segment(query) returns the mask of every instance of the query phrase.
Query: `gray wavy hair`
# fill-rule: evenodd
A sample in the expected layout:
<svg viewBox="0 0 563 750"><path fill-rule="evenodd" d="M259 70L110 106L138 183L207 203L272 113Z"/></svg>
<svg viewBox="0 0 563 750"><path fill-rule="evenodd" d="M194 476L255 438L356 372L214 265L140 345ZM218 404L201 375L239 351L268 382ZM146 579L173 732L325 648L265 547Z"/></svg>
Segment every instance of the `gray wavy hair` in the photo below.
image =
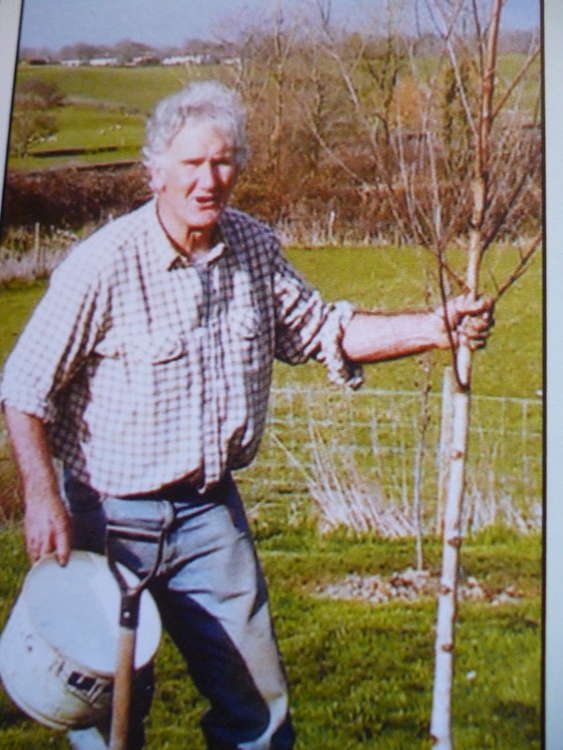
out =
<svg viewBox="0 0 563 750"><path fill-rule="evenodd" d="M188 119L199 121L209 121L228 133L233 139L236 163L240 169L248 162L249 150L246 134L246 112L241 99L237 92L217 81L194 82L178 92L161 100L157 105L147 123L145 144L143 150L144 163L150 173L160 157L165 153Z"/></svg>

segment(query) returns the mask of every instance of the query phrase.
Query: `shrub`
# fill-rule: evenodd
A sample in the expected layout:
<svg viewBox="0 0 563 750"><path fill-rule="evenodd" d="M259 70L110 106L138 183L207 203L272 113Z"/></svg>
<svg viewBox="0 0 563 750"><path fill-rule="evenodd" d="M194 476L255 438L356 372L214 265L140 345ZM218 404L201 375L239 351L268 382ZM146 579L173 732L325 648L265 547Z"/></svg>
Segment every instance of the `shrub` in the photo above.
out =
<svg viewBox="0 0 563 750"><path fill-rule="evenodd" d="M42 111L35 112L23 111L15 110L12 120L10 135L10 145L9 149L10 153L18 157L25 157L29 152L29 148L33 144L41 141L56 133L58 129L57 120L51 115Z"/></svg>
<svg viewBox="0 0 563 750"><path fill-rule="evenodd" d="M4 201L3 230L16 226L33 226L36 222L49 227L76 229L90 222L96 223L118 216L136 208L151 196L143 167L139 165L132 168L105 170L67 168L35 173L9 172L6 180Z"/></svg>
<svg viewBox="0 0 563 750"><path fill-rule="evenodd" d="M52 108L60 106L64 103L64 94L57 83L40 78L32 77L18 82L16 98L16 107L27 104L36 108Z"/></svg>

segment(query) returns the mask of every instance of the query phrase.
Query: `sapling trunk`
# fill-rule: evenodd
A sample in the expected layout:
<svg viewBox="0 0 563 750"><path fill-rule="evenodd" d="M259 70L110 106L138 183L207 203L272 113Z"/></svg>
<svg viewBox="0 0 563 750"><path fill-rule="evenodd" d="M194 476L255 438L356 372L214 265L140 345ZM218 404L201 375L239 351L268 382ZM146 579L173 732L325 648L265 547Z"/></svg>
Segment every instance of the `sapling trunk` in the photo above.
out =
<svg viewBox="0 0 563 750"><path fill-rule="evenodd" d="M451 733L451 697L453 682L453 672L459 560L461 541L462 508L470 408L470 395L468 389L457 382L453 398L453 414L452 437L448 483L448 491L444 519L442 567L438 603L435 646L435 664L431 726L431 735L436 747L440 750L449 750L453 747ZM458 371L465 376L464 383L469 383L471 364L470 352L464 347L458 351Z"/></svg>
<svg viewBox="0 0 563 750"><path fill-rule="evenodd" d="M455 381L452 366L444 367L443 376L441 406L440 439L438 458L438 483L437 496L436 519L435 527L438 534L442 535L444 528L444 510L446 503L449 472L449 454L452 443L453 408L453 400L455 389Z"/></svg>
<svg viewBox="0 0 563 750"><path fill-rule="evenodd" d="M453 746L451 727L451 712L454 660L459 558L462 539L462 523L465 471L469 432L470 397L472 353L467 341L462 340L455 354L455 369L456 381L453 402L453 419L448 486L444 519L442 566L436 627L434 685L431 724L431 735L437 750L451 750ZM487 184L486 173L479 174L479 166L473 184L473 218L469 241L466 283L470 295L477 296L479 270L481 258L482 236L481 230L487 194Z"/></svg>
<svg viewBox="0 0 563 750"><path fill-rule="evenodd" d="M431 726L431 735L437 750L450 750L453 746L451 730L451 710L454 667L455 627L456 623L459 558L462 539L462 525L466 459L468 446L470 410L470 393L472 354L468 344L463 340L455 355L456 382L453 397L451 436L446 504L444 514L442 565L436 626L435 653L435 664ZM480 258L480 232L476 228L471 232L467 272L468 289L476 296ZM481 189L487 189L484 180Z"/></svg>
<svg viewBox="0 0 563 750"><path fill-rule="evenodd" d="M459 559L462 537L462 525L465 472L469 433L471 372L472 354L467 341L462 341L455 355L455 369L456 379L453 402L451 434L452 438L449 462L446 503L444 515L442 566L436 627L434 680L431 734L437 750L450 750L453 746L451 730L451 710L454 667L455 625L456 621ZM480 224L475 223L470 235L466 280L468 289L473 296L477 296L478 276L481 255L481 241ZM475 179L474 184L474 216L482 212L487 187L485 179Z"/></svg>
<svg viewBox="0 0 563 750"><path fill-rule="evenodd" d="M459 558L462 536L462 521L465 471L469 432L470 398L472 354L468 343L462 340L455 354L456 389L454 394L452 440L443 540L442 568L436 627L434 689L431 723L431 735L437 750L451 750L453 746L451 727L451 716ZM486 244L484 226L487 211L490 207L489 194L491 133L493 117L493 99L497 57L497 45L503 0L493 0L482 66L478 116L474 125L473 179L471 185L472 207L465 281L468 292L476 299L478 293L480 264Z"/></svg>

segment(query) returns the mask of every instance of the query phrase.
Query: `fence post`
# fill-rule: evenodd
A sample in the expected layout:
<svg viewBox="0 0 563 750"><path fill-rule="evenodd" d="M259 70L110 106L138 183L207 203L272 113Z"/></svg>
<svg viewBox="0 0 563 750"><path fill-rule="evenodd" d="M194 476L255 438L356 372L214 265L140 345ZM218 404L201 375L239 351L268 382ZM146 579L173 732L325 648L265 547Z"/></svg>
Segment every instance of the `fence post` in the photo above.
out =
<svg viewBox="0 0 563 750"><path fill-rule="evenodd" d="M40 237L40 223L35 221L34 228L34 255L35 263L34 276L37 278L41 277L43 270L43 258L41 250Z"/></svg>
<svg viewBox="0 0 563 750"><path fill-rule="evenodd" d="M449 455L448 451L451 444L453 424L453 398L455 382L452 366L446 366L444 370L442 389L440 433L437 462L438 466L437 504L436 511L436 530L441 536L443 529L443 512L447 490L449 471Z"/></svg>

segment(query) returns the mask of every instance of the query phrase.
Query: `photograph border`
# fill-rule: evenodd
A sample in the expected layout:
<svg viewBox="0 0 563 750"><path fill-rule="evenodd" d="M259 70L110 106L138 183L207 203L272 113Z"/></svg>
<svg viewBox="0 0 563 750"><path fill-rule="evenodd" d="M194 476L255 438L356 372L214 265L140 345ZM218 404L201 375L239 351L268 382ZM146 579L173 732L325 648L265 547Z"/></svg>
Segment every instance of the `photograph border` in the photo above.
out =
<svg viewBox="0 0 563 750"><path fill-rule="evenodd" d="M545 275L544 298L545 322L545 378L546 392L544 422L545 428L544 456L545 474L545 511L544 556L545 562L544 595L544 676L545 750L556 750L560 746L563 729L563 681L560 664L563 651L563 587L560 573L563 569L563 547L561 536L563 529L563 506L560 496L560 488L563 483L563 469L560 457L563 444L563 385L561 381L563 370L563 350L555 333L561 321L563 290L563 257L560 240L563 230L561 199L563 192L563 101L561 95L563 80L563 7L559 0L544 0L543 37L544 50L545 178Z"/></svg>
<svg viewBox="0 0 563 750"><path fill-rule="evenodd" d="M563 585L561 578L563 567L563 505L559 490L563 485L563 463L559 455L563 448L563 349L556 337L557 327L561 325L563 298L563 251L560 247L563 227L563 5L560 0L543 0L544 91L545 185L544 338L545 344L544 362L545 406L544 423L545 507L544 562L544 750L560 750L563 731L563 680L560 664L563 653ZM23 0L0 0L0 217L6 167L9 124Z"/></svg>
<svg viewBox="0 0 563 750"><path fill-rule="evenodd" d="M7 160L7 155L9 126L12 104L12 96L22 11L23 0L0 0L0 140L0 217L4 182Z"/></svg>

